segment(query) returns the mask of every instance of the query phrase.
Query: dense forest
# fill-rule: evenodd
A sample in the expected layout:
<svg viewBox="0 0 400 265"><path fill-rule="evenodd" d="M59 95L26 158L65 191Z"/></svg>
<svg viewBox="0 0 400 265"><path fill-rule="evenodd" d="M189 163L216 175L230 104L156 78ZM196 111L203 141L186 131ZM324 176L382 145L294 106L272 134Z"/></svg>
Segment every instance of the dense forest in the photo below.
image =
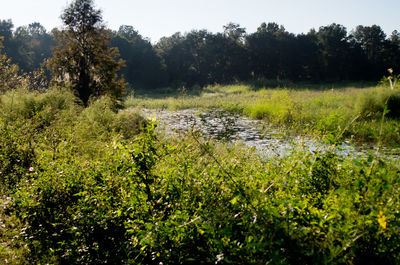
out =
<svg viewBox="0 0 400 265"><path fill-rule="evenodd" d="M125 62L125 66L120 69L132 89L143 89L161 87L183 87L204 86L209 84L267 80L318 81L368 80L375 81L385 75L388 68L398 69L400 64L400 33L395 31L388 37L378 25L366 26L358 26L349 32L343 25L337 24L322 26L317 30L312 29L306 34L294 34L285 30L284 26L273 23L262 23L254 33L247 33L246 29L234 23L223 26L223 32L213 33L206 30L193 30L184 34L178 32L168 37L164 37L154 44L142 36L132 26L122 25L117 32L106 28L110 41L110 45L118 48L120 56ZM3 38L4 52L19 67L21 72L28 73L39 69L52 54L52 49L56 44L55 36L59 30L54 28L50 33L38 22L15 28L11 20L0 20L0 34Z"/></svg>

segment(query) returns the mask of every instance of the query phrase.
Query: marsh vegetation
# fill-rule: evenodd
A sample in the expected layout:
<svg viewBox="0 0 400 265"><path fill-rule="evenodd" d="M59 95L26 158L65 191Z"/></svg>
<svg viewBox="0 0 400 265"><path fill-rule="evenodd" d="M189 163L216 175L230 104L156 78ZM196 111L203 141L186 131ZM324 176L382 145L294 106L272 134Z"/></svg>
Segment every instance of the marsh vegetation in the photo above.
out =
<svg viewBox="0 0 400 265"><path fill-rule="evenodd" d="M341 117L341 103L346 102L343 108L353 109L372 91L387 88L337 89L327 91L253 90L245 86L209 87L197 95L185 94L170 98L146 100L143 96L127 97L125 108L115 112L113 101L107 96L92 102L85 108L77 103L73 93L67 89L54 88L45 93L31 92L21 89L7 92L0 97L1 147L1 234L0 257L12 264L45 263L93 264L110 263L148 264L235 263L259 264L268 261L273 264L293 264L299 261L304 264L371 264L384 261L388 264L396 264L399 260L399 163L371 152L364 156L343 156L337 153L338 144L345 134L336 126L341 126L348 116ZM178 135L155 132L155 120L142 118L132 107L188 107L225 109L235 113L251 115L251 106L257 106L264 99L266 105L279 103L283 105L262 118L276 126L284 126L296 133L317 135L320 140L326 139L329 145L311 150L304 144L299 143L291 145L291 152L283 156L262 156L253 149L239 143L234 144L202 136L194 130ZM327 108L320 113L314 112L308 117L301 117L307 109L293 113L291 124L286 118L289 112L286 104L301 104L304 100L311 109L310 102ZM323 124L319 119L331 111L341 118L325 127L317 127L301 130L297 119ZM355 122L368 123L382 115L378 107L378 113L372 113ZM396 118L388 116L383 122L387 125L399 123ZM389 146L393 143L383 139L382 144ZM210 92L223 95L210 97ZM299 95L307 93L307 100ZM376 141L380 138L366 138Z"/></svg>
<svg viewBox="0 0 400 265"><path fill-rule="evenodd" d="M65 28L53 32L59 43L47 64L50 74L44 70L22 73L5 54L0 54L0 262L6 264L400 264L400 166L398 156L400 140L400 88L392 69L378 85L323 83L298 83L279 79L289 68L271 69L272 64L257 66L252 80L241 80L236 67L211 71L224 82L243 81L232 85L208 85L211 76L196 63L174 68L174 58L196 34L179 35L160 41L158 48L164 51L163 58L171 59L165 68L153 68L167 74L175 84L164 88L129 91L119 71L123 63L118 57L117 49L110 47L112 35L103 24L100 11L95 9L91 0L74 0L62 15ZM255 34L248 37L252 45L269 43L267 39L317 41L321 50L314 50L325 67L317 75L331 77L329 70L336 65L348 65L340 57L322 56L329 51L331 34L341 37L339 46L370 55L367 66L385 64L380 55L395 49L396 35L385 43L378 27L359 28L353 42L346 36L345 28L335 24L304 36L291 35L276 25L263 23ZM223 35L215 35L231 48L244 51L243 29L231 23ZM362 49L363 35L373 29L380 35L380 50ZM267 155L272 145L257 149L248 145L249 141L270 141L274 139L287 147ZM364 144L363 155L342 152L344 141L348 147ZM119 38L139 38L132 28L122 27ZM294 77L307 79L308 67L300 67ZM223 59L231 66L239 66L241 56ZM43 35L39 24L23 29ZM152 49L147 42L141 42L150 54ZM205 40L214 36L201 31ZM270 73L277 74L272 80L265 79ZM365 67L377 75L381 70ZM206 51L200 44L196 51ZM189 62L193 54L185 54Z"/></svg>
<svg viewBox="0 0 400 265"><path fill-rule="evenodd" d="M183 109L195 109L199 112L216 111L221 111L260 120L285 134L300 135L331 141L351 140L355 143L377 144L379 142L391 148L398 148L400 143L399 118L398 114L400 93L399 88L391 89L387 81L377 86L359 87L333 84L311 85L303 85L293 88L288 87L282 88L256 88L249 85L209 86L202 89L197 89L181 92L164 90L160 93L154 92L139 91L133 96L129 96L125 102L127 107L139 108L178 110ZM387 108L386 119L382 120L385 104Z"/></svg>

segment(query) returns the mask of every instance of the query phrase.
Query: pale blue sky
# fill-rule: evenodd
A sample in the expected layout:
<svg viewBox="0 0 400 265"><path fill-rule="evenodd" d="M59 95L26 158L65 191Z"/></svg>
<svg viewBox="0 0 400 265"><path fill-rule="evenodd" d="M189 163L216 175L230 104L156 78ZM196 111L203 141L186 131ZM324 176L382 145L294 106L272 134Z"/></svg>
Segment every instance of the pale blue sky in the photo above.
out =
<svg viewBox="0 0 400 265"><path fill-rule="evenodd" d="M121 25L132 25L142 36L150 38L154 42L163 36L169 36L178 31L183 33L195 29L206 29L212 32L222 32L222 26L230 22L235 22L246 28L248 32L254 32L262 22L274 22L284 25L289 32L296 33L308 32L312 28L316 28L333 23L343 24L350 31L358 25L368 26L374 24L380 25L389 36L394 29L400 30L400 0L263 0L204 0L200 1L186 0L95 0L96 6L103 11L103 18L110 29L117 29ZM0 19L11 19L16 27L35 22L39 22L49 30L55 27L61 26L60 14L71 0L0 0Z"/></svg>

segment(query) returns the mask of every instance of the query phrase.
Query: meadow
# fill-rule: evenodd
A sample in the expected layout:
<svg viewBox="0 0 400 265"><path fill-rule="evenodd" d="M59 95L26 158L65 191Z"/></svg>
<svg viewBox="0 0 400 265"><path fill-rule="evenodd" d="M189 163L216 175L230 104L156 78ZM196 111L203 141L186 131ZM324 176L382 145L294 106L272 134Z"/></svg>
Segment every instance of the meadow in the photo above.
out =
<svg viewBox="0 0 400 265"><path fill-rule="evenodd" d="M393 90L383 82L377 85L359 83L351 84L307 84L278 87L256 87L252 84L248 85L211 86L201 89L164 90L155 92L139 91L134 95L127 98L125 106L134 108L169 109L173 110L194 108L206 110L219 109L248 116L255 119L261 119L289 134L313 136L334 141L341 141L349 139L356 143L383 144L391 148L400 147L400 90L397 88ZM388 112L382 120L385 104ZM389 98L389 102L384 102Z"/></svg>
<svg viewBox="0 0 400 265"><path fill-rule="evenodd" d="M377 264L400 265L400 166L399 159L400 131L400 86L393 70L399 68L399 36L396 31L388 38L379 26L359 26L349 34L344 26L335 23L304 34L292 34L276 23L262 23L255 33L247 33L239 24L229 23L220 34L197 29L183 34L178 32L153 44L132 26L124 25L117 31L109 29L94 0L72 0L60 15L62 26L49 32L37 22L15 29L11 20L0 20L0 61L0 264L158 264L345 264L354 265ZM248 116L245 132L262 122L290 140L290 151L268 154L255 146L249 148L244 141L229 141L229 128L215 139L199 130L190 130L177 134L162 130L161 120L144 118L145 109L191 109L205 125L213 115ZM379 84L349 83L296 84L287 80L326 82L330 80L374 80L388 73ZM342 152L344 143L364 146L363 154ZM257 128L254 138L269 138ZM228 128L233 122L229 118L219 124ZM310 149L309 139L320 144ZM130 95L124 95L128 87L134 89Z"/></svg>
<svg viewBox="0 0 400 265"><path fill-rule="evenodd" d="M339 156L336 151L341 140L350 137L358 141L367 141L373 145L399 146L399 119L393 107L399 97L398 90L383 86L365 88L295 89L257 89L248 85L209 86L203 89L146 94L139 92L125 100L123 109L117 109L107 96L91 102L87 108L80 106L70 90L56 87L42 93L23 90L11 90L0 96L0 260L6 264L398 264L400 260L400 166L398 160L390 160L373 152L364 157ZM157 133L154 121L143 119L134 108L179 108L220 109L264 120L293 134L308 134L327 141L328 147L311 151L299 143L288 156L268 158L241 144L229 144L202 137L193 131L181 137Z"/></svg>

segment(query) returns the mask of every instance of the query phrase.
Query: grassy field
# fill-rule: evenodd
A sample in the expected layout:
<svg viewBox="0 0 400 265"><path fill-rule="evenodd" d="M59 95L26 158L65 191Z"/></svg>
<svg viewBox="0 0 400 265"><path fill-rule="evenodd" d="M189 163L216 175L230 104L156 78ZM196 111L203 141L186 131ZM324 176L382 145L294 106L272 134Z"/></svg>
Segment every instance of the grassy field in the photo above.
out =
<svg viewBox="0 0 400 265"><path fill-rule="evenodd" d="M295 89L284 89L280 88L272 89L262 88L258 89L248 85L231 85L229 86L211 86L203 89L172 91L167 89L159 91L139 91L133 96L128 97L125 103L127 107L139 108L178 109L194 108L203 109L212 109L217 108L232 112L243 114L256 119L263 119L272 125L288 132L326 138L333 140L353 139L359 142L365 142L375 144L379 141L390 147L399 147L400 143L399 101L400 97L400 89L392 90L385 85L365 87L330 85L322 86L310 85L310 89L305 85ZM381 121L386 99L391 98L390 105L386 104L391 110Z"/></svg>
<svg viewBox="0 0 400 265"><path fill-rule="evenodd" d="M156 133L154 124L145 120L129 109L115 110L112 101L106 97L93 101L86 109L77 104L72 92L66 89L54 88L44 93L21 90L9 91L0 97L0 261L5 264L265 264L400 264L400 162L371 154L365 157L338 157L335 145L310 152L308 148L299 145L286 157L261 158L254 150L239 144L227 144L201 138L193 132L179 138ZM336 111L335 106L347 102L343 108L356 109L349 95L358 97L373 89L342 89L325 91L261 90L254 91L245 86L209 87L195 95L184 95L152 101L148 98L128 98L128 106L161 107L186 102L187 107L216 107L269 119L276 124L288 125L289 106L299 105L310 112L310 116L316 115L309 103L332 114Z"/></svg>

